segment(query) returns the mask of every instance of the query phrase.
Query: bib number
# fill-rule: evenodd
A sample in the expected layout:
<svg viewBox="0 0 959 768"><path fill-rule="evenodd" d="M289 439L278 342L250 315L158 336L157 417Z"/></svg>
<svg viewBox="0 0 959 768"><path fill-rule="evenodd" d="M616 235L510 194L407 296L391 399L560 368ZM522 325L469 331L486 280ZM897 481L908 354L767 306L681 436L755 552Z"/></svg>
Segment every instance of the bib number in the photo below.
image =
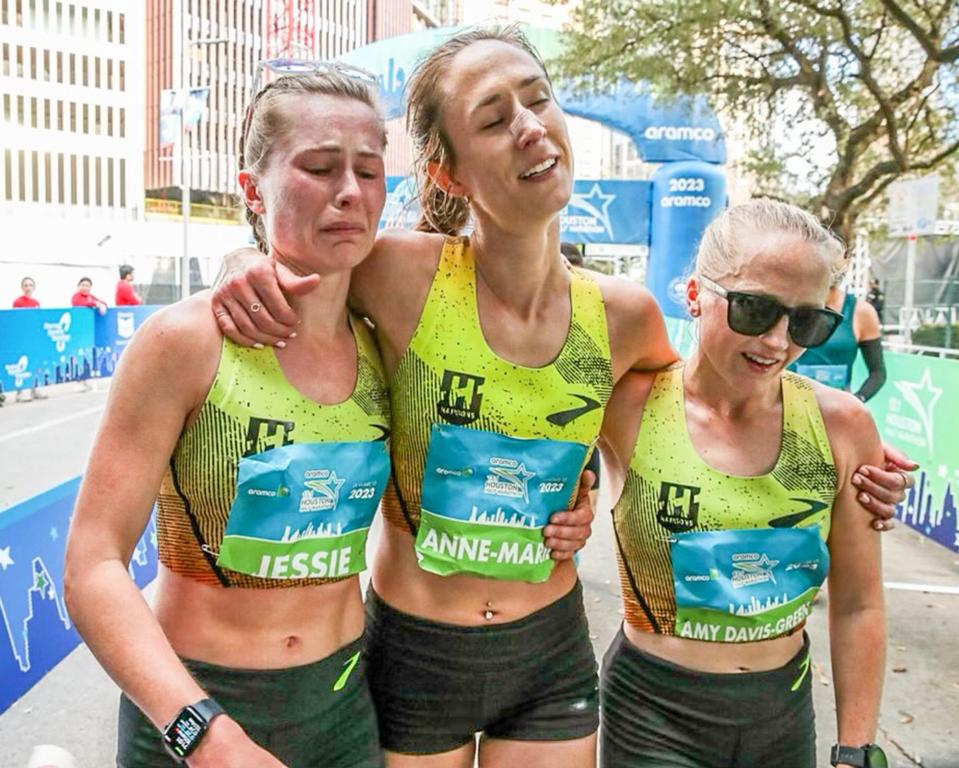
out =
<svg viewBox="0 0 959 768"><path fill-rule="evenodd" d="M420 523L415 546L421 569L441 575L465 573L500 579L539 582L549 579L554 564L541 533L551 514L567 508L577 491L579 476L586 459L587 446L567 441L517 438L453 425L437 424L432 427L423 482Z"/></svg>
<svg viewBox="0 0 959 768"><path fill-rule="evenodd" d="M675 630L677 636L715 642L752 642L786 635L803 624L811 611L813 600L828 572L829 554L817 525L804 528L767 530L762 529L689 532L676 535L670 545L677 608Z"/></svg>
<svg viewBox="0 0 959 768"><path fill-rule="evenodd" d="M253 576L276 579L345 578L366 569L365 548L368 531L383 493L389 471L389 457L385 441L341 443L313 443L284 446L243 458L238 467L237 487L217 561L218 565Z"/></svg>

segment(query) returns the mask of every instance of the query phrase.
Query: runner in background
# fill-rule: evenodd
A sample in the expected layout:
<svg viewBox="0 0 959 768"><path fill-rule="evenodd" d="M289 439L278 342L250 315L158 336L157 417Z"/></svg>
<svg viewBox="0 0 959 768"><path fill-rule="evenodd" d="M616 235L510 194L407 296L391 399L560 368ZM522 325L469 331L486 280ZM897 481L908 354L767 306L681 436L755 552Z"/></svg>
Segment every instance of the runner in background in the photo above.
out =
<svg viewBox="0 0 959 768"><path fill-rule="evenodd" d="M345 308L351 270L369 254L385 199L385 126L366 72L328 67L305 76L280 78L257 93L245 123L239 180L256 240L268 258L297 274L319 274L323 279L293 301L302 319L296 344L283 349L240 347L222 337L204 293L157 312L143 325L124 352L77 502L66 553L66 599L73 621L94 654L123 691L119 716L117 765L126 768L175 765L274 768L373 768L383 763L363 655L364 613L357 574L365 568L365 539L388 476L389 404L382 364L368 328ZM130 577L126 567L156 500L160 567L153 612Z"/></svg>
<svg viewBox="0 0 959 768"><path fill-rule="evenodd" d="M829 619L840 745L848 749L833 764L886 768L875 741L884 670L885 626L879 538L863 516L851 478L858 465L881 462L882 450L872 417L856 398L784 370L805 349L821 346L842 320L825 306L831 278L844 247L809 214L781 202L755 200L725 211L706 229L686 291L688 309L698 325L699 345L688 362L657 374L630 374L620 382L608 407L603 433L616 502L613 515L625 610L624 626L604 658L601 763L606 768L756 768L817 768L808 636L802 630L817 592L829 573ZM861 753L872 755L875 762L857 762Z"/></svg>

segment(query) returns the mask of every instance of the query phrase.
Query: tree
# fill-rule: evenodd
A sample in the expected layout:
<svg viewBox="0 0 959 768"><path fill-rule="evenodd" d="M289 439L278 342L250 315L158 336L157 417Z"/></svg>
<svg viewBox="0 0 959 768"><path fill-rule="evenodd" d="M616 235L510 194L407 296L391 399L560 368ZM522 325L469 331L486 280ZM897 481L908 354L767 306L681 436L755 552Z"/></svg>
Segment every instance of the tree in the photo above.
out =
<svg viewBox="0 0 959 768"><path fill-rule="evenodd" d="M746 167L764 193L783 197L810 209L847 240L859 216L884 197L882 192L895 180L956 163L959 148L959 0L583 0L573 15L569 45L553 65L584 88L599 88L622 77L647 82L654 93L665 96L677 93L708 96L727 126L734 123L750 141Z"/></svg>

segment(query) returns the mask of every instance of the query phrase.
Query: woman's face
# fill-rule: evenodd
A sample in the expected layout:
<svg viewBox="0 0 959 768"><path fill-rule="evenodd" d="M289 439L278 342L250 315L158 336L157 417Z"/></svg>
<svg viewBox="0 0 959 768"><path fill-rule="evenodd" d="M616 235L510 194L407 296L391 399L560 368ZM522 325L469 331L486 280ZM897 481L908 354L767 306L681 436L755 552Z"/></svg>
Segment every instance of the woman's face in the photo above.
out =
<svg viewBox="0 0 959 768"><path fill-rule="evenodd" d="M451 145L455 160L451 172L455 193L469 196L474 213L486 214L505 229L527 228L538 220L550 221L567 204L572 190L573 158L563 113L554 99L549 84L541 67L528 53L510 44L498 41L480 41L465 48L454 57L442 86L446 96L441 106L442 128Z"/></svg>
<svg viewBox="0 0 959 768"><path fill-rule="evenodd" d="M298 272L326 274L350 269L363 260L371 250L385 198L382 127L373 108L354 99L336 96L309 95L302 98L289 98L280 107L286 111L286 127L276 138L266 167L253 182L255 199L246 191L247 201L264 219L268 241L274 256Z"/></svg>
<svg viewBox="0 0 959 768"><path fill-rule="evenodd" d="M758 294L773 298L786 307L824 307L831 277L828 262L806 242L795 235L756 232L742 241L751 242L750 253L742 254L740 268L736 275L714 278L725 290ZM772 328L757 337L734 332L727 323L728 300L708 290L693 277L690 284L696 283L700 314L700 352L717 372L733 387L741 390L778 377L782 370L802 354L804 348L794 343L788 333L788 317L783 314Z"/></svg>

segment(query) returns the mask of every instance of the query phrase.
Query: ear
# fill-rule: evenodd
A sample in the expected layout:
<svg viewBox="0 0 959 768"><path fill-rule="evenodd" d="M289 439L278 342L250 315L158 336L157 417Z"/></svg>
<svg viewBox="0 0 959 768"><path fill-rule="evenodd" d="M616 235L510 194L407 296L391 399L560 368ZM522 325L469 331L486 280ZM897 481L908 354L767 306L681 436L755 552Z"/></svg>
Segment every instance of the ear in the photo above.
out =
<svg viewBox="0 0 959 768"><path fill-rule="evenodd" d="M686 295L687 309L690 315L695 318L700 316L701 312L700 299L700 286L697 277L694 275L688 279L686 287Z"/></svg>
<svg viewBox="0 0 959 768"><path fill-rule="evenodd" d="M467 193L464 187L456 182L453 178L448 168L436 162L430 162L426 165L428 174L435 184L445 191L452 197L466 197Z"/></svg>
<svg viewBox="0 0 959 768"><path fill-rule="evenodd" d="M265 215L265 206L255 177L251 171L244 169L238 173L238 179L243 191L242 195L245 204L252 212L261 216Z"/></svg>

